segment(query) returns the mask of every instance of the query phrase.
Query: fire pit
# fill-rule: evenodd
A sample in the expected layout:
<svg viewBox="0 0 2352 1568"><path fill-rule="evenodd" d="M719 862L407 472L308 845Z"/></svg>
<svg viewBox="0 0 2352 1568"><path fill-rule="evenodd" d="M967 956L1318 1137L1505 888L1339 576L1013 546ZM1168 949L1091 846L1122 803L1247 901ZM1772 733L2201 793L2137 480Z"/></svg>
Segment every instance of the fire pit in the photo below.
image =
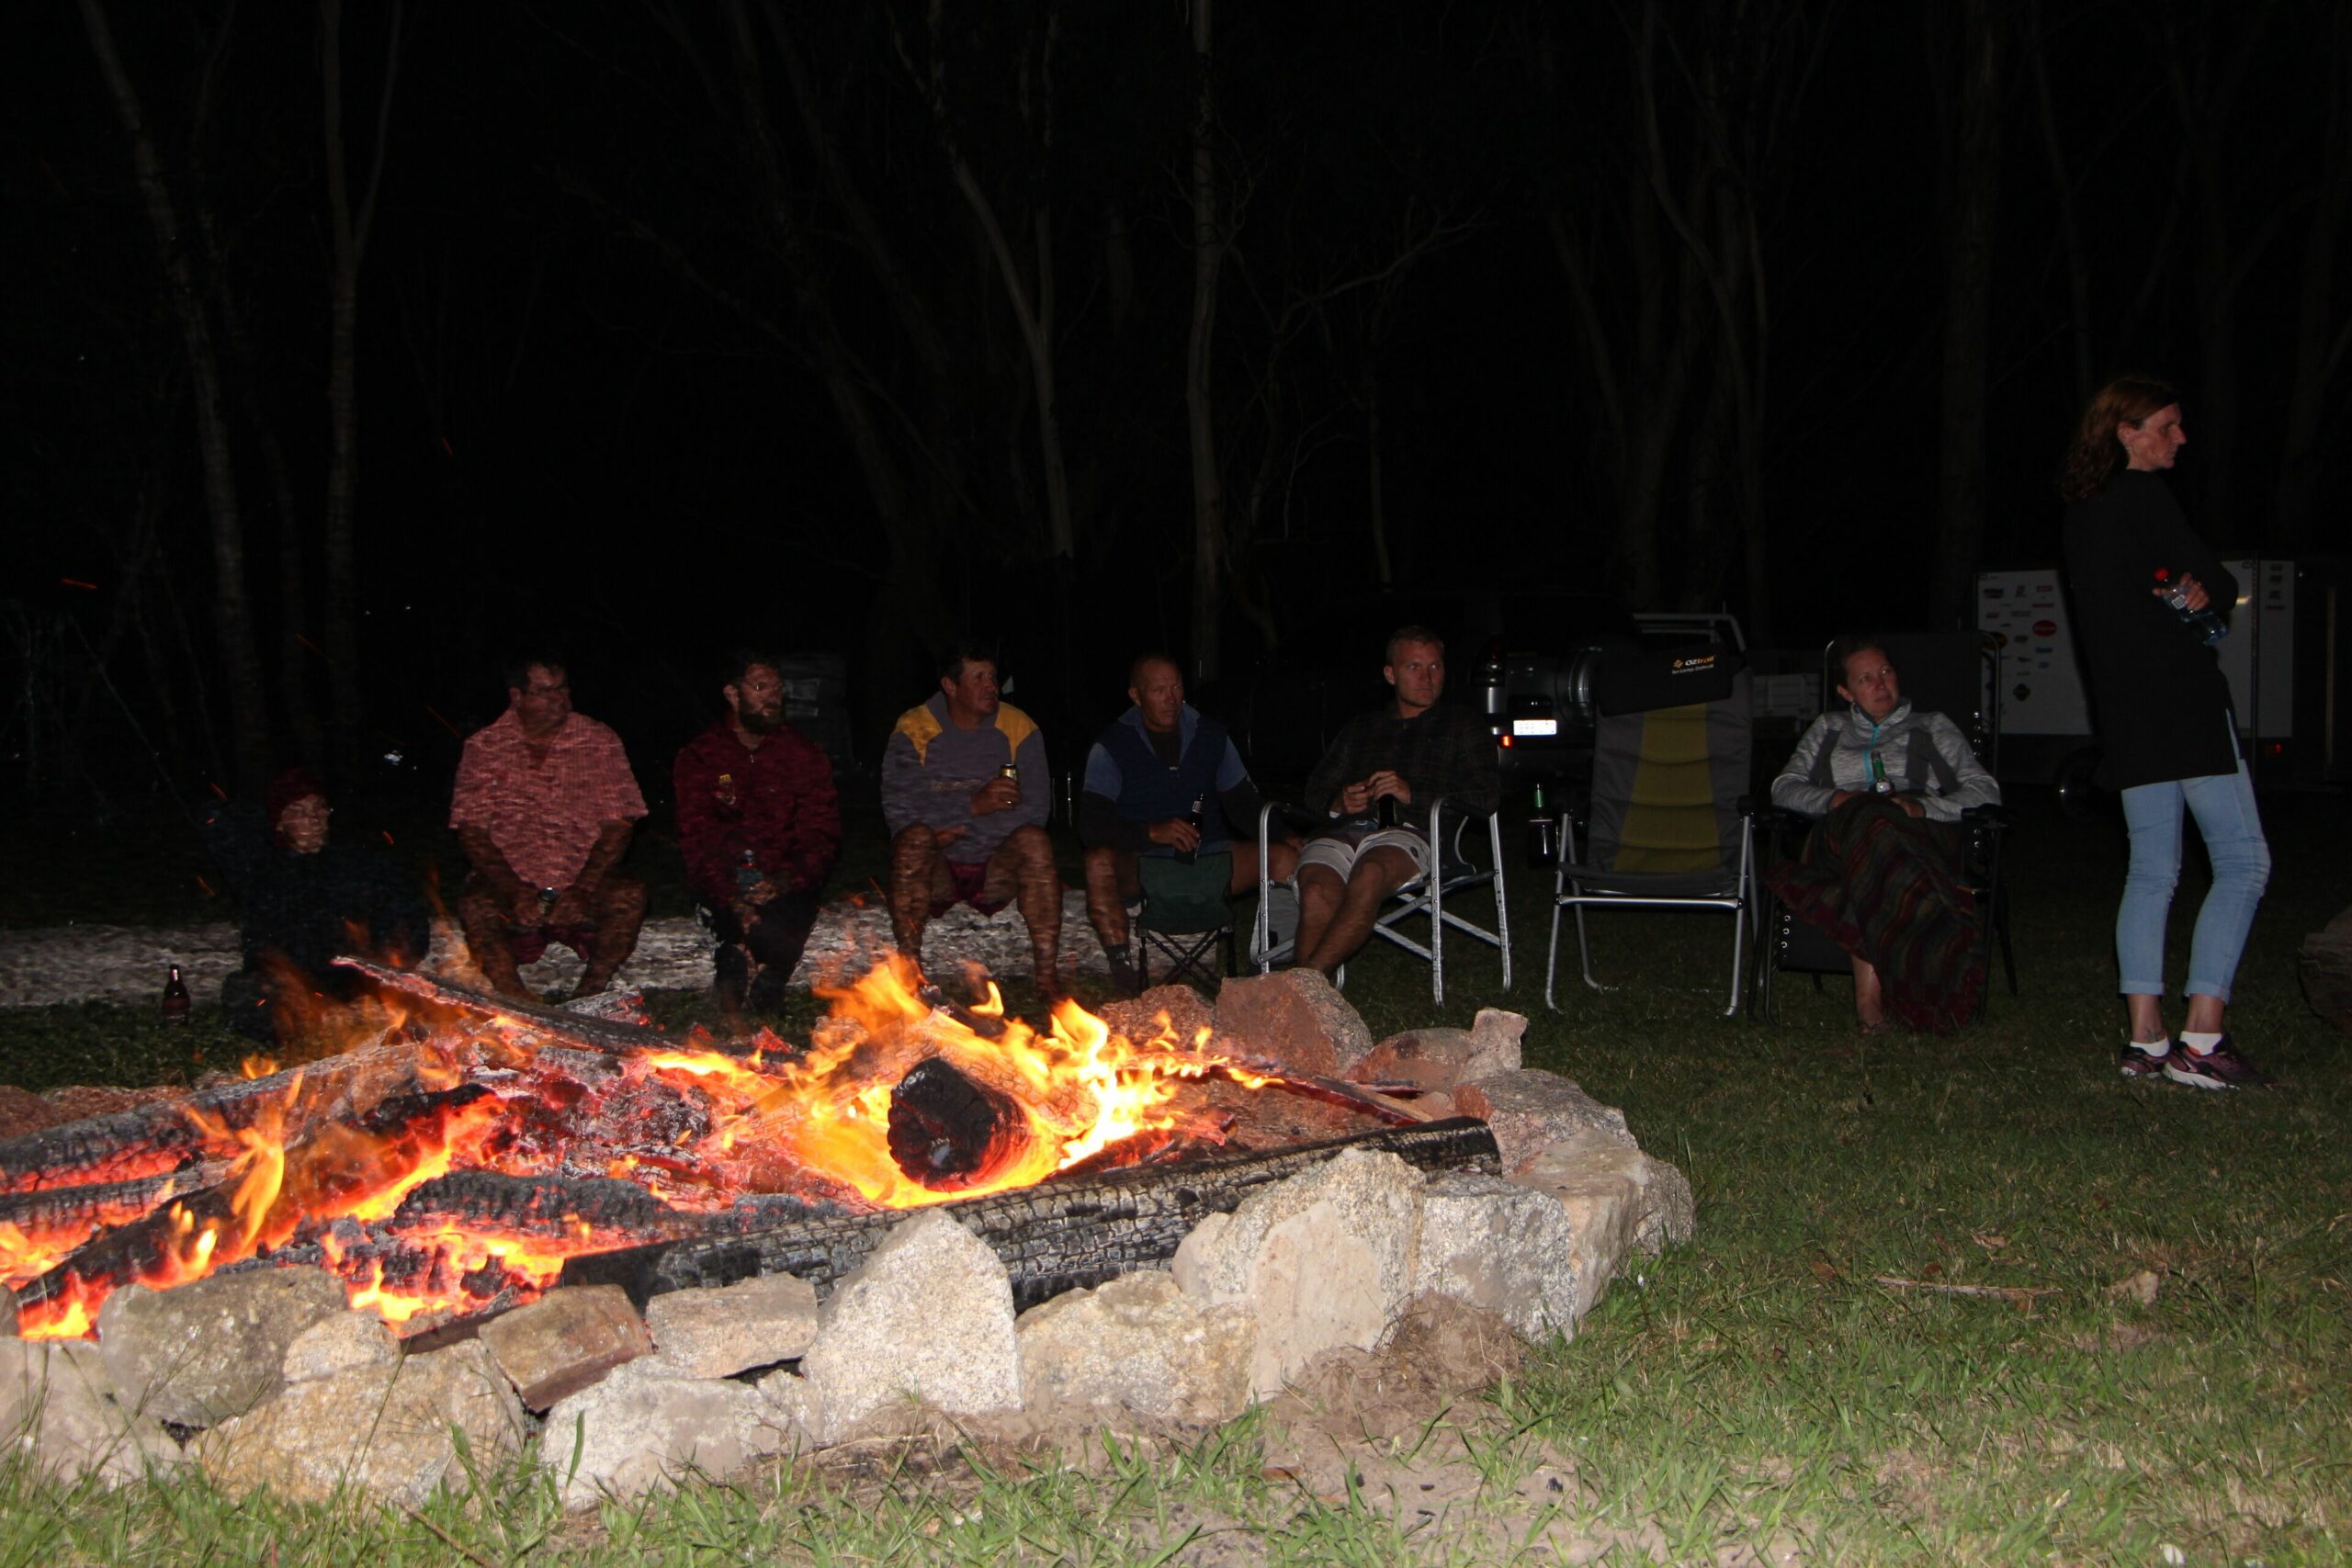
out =
<svg viewBox="0 0 2352 1568"><path fill-rule="evenodd" d="M1161 1171L1215 1156L1224 1191L1253 1155L1346 1142L1420 1119L1399 1102L1333 1081L1259 1072L1168 1025L1138 1043L1069 1002L1042 1032L1004 1013L992 983L970 1007L952 1005L892 963L832 993L833 1010L804 1048L764 1035L733 1047L474 997L401 972L374 969L380 1002L350 1021L367 1033L338 1055L214 1092L0 1144L0 1278L18 1294L20 1333L28 1339L88 1336L105 1296L126 1282L164 1289L252 1260L321 1266L345 1281L352 1303L410 1333L533 1299L580 1258L655 1244L698 1243L662 1268L642 1252L589 1277L625 1275L640 1295L660 1280L751 1269L742 1237L765 1236L775 1259L809 1252L853 1267L877 1215L1138 1168ZM1045 1279L1083 1282L1091 1236L1069 1231L1069 1246L1029 1253ZM1459 1164L1492 1148L1464 1127L1430 1145L1428 1159ZM1064 1201L1050 1211L1071 1221L1101 1212ZM1165 1204L1170 1224L1204 1202Z"/></svg>

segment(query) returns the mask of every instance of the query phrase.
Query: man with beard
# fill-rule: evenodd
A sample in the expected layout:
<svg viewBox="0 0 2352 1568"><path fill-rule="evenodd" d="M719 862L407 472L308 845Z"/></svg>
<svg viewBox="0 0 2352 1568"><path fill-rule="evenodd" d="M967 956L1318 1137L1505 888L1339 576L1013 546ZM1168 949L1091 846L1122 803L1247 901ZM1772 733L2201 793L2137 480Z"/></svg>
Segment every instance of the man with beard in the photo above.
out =
<svg viewBox="0 0 2352 1568"><path fill-rule="evenodd" d="M450 823L471 866L458 900L458 914L473 962L499 994L532 1000L518 966L537 962L550 942L572 947L584 961L576 996L605 990L636 945L647 907L644 885L616 869L646 809L619 739L608 727L573 712L565 662L549 652L514 658L504 666L508 710L466 740L454 789Z"/></svg>
<svg viewBox="0 0 2352 1568"><path fill-rule="evenodd" d="M680 751L673 768L678 837L691 887L710 915L718 945L715 957L717 988L722 1008L732 1017L746 1007L766 1013L778 1006L816 919L822 888L840 850L841 824L831 768L824 753L784 719L784 681L773 658L746 649L733 656L722 692L729 714Z"/></svg>
<svg viewBox="0 0 2352 1568"><path fill-rule="evenodd" d="M1037 986L1050 996L1061 994L1057 966L1062 889L1045 826L1051 786L1043 736L1030 716L1001 700L996 663L991 654L960 644L942 661L938 692L901 716L886 744L881 768L882 803L893 846L889 898L894 935L899 951L921 967L922 934L928 921L962 901L989 915L1017 900L1031 938Z"/></svg>
<svg viewBox="0 0 2352 1568"><path fill-rule="evenodd" d="M1331 825L1310 838L1300 855L1297 883L1301 906L1294 963L1332 975L1369 939L1383 902L1407 884L1429 873L1435 859L1428 837L1430 803L1444 795L1474 812L1492 812L1499 804L1499 775L1491 735L1478 716L1461 706L1439 706L1444 685L1443 642L1424 626L1407 626L1388 638L1384 677L1396 692L1392 702L1348 721L1311 773L1302 797L1307 809L1326 812ZM1378 808L1383 800L1396 801L1392 816Z"/></svg>

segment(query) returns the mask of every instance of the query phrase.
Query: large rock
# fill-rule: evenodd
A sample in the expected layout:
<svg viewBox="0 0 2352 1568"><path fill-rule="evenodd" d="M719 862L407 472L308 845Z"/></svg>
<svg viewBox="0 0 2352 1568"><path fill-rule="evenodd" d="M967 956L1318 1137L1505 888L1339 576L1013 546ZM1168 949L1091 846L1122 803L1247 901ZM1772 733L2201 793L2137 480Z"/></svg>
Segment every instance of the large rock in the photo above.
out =
<svg viewBox="0 0 2352 1568"><path fill-rule="evenodd" d="M403 1353L389 1327L370 1312L350 1311L322 1319L298 1334L288 1347L282 1363L283 1379L288 1385L353 1372L377 1372L397 1365Z"/></svg>
<svg viewBox="0 0 2352 1568"><path fill-rule="evenodd" d="M1586 1132L1599 1133L1630 1148L1636 1146L1621 1111L1593 1100L1572 1080L1538 1069L1520 1068L1458 1085L1452 1094L1457 1111L1487 1120L1497 1140L1505 1173L1512 1172L1551 1145Z"/></svg>
<svg viewBox="0 0 2352 1568"><path fill-rule="evenodd" d="M1462 1170L1430 1178L1423 1191L1421 1237L1415 1293L1438 1295L1498 1314L1521 1337L1537 1340L1553 1332L1569 1336L1576 1325L1578 1294L1574 1229L1565 1206L1550 1195L1494 1177Z"/></svg>
<svg viewBox="0 0 2352 1568"><path fill-rule="evenodd" d="M1404 1032L1382 1042L1347 1074L1355 1082L1409 1083L1425 1091L1448 1091L1459 1084L1521 1069L1521 1041L1528 1022L1524 1016L1500 1009L1481 1010L1471 1030L1434 1027Z"/></svg>
<svg viewBox="0 0 2352 1568"><path fill-rule="evenodd" d="M164 1422L203 1428L252 1409L284 1387L281 1366L292 1340L315 1323L347 1311L346 1292L338 1279L312 1268L254 1268L208 1277L162 1292L130 1284L111 1292L100 1310L96 1325L105 1363L121 1402Z"/></svg>
<svg viewBox="0 0 2352 1568"><path fill-rule="evenodd" d="M1272 974L1225 980L1218 996L1215 1021L1218 1033L1230 1038L1230 1048L1290 1073L1326 1077L1342 1077L1372 1051L1374 1042L1362 1018L1317 970L1295 968Z"/></svg>
<svg viewBox="0 0 2352 1568"><path fill-rule="evenodd" d="M1208 1002L1189 985L1161 985L1148 988L1134 998L1107 1002L1099 1014L1118 1033L1139 1044L1151 1043L1166 1033L1179 1048L1190 1048L1204 1029L1215 1030L1215 1016Z"/></svg>
<svg viewBox="0 0 2352 1568"><path fill-rule="evenodd" d="M646 1325L623 1291L615 1285L559 1289L483 1325L479 1335L527 1407L537 1412L601 1380L615 1368L650 1353L654 1346Z"/></svg>
<svg viewBox="0 0 2352 1568"><path fill-rule="evenodd" d="M1693 1228L1690 1184L1678 1168L1632 1148L1603 1133L1587 1131L1545 1147L1510 1178L1513 1183L1550 1196L1566 1213L1572 1233L1569 1263L1575 1280L1573 1317L1579 1321L1635 1250L1654 1254L1668 1243L1688 1241Z"/></svg>
<svg viewBox="0 0 2352 1568"><path fill-rule="evenodd" d="M990 1249L944 1213L928 1211L899 1224L859 1268L840 1280L821 1309L819 1331L801 1360L801 1371L821 1408L813 1432L821 1442L839 1441L876 1411L899 1401L921 1400L950 1414L974 1415L1020 1407L1020 1365L1010 1283L1004 1266Z"/></svg>
<svg viewBox="0 0 2352 1568"><path fill-rule="evenodd" d="M126 1407L117 1400L98 1348L84 1341L39 1342L0 1338L0 1452L21 1453L33 1468L70 1482L91 1476L109 1486L175 1468L183 1461L180 1449L154 1418Z"/></svg>
<svg viewBox="0 0 2352 1568"><path fill-rule="evenodd" d="M787 1274L752 1278L724 1288L678 1291L651 1298L645 1320L656 1348L655 1363L667 1375L684 1378L719 1378L800 1357L813 1342L820 1320L814 1287Z"/></svg>
<svg viewBox="0 0 2352 1568"><path fill-rule="evenodd" d="M409 1507L420 1506L444 1481L459 1485L466 1478L458 1443L475 1466L489 1469L518 1451L525 1433L525 1414L485 1346L466 1341L437 1352L406 1357L390 1366L369 1368L292 1384L272 1400L199 1436L190 1450L215 1483L234 1494L265 1485L291 1501L323 1502L348 1487L376 1501Z"/></svg>
<svg viewBox="0 0 2352 1568"><path fill-rule="evenodd" d="M1119 1406L1147 1416L1213 1424L1237 1416L1249 1402L1255 1337L1254 1316L1241 1303L1206 1303L1185 1293L1170 1273L1148 1269L1124 1276L1093 1290L1068 1292L1022 1314L1017 1323L1024 1408L1055 1403Z"/></svg>
<svg viewBox="0 0 2352 1568"><path fill-rule="evenodd" d="M758 1458L782 1450L785 1435L753 1387L738 1382L671 1377L658 1361L650 1358L623 1366L602 1382L557 1404L547 1415L540 1461L560 1480L564 1506L575 1509L591 1506L601 1497L632 1498L693 1475L723 1481L740 1478Z"/></svg>
<svg viewBox="0 0 2352 1568"><path fill-rule="evenodd" d="M1382 1342L1410 1297L1417 1275L1422 1178L1394 1155L1352 1149L1315 1168L1254 1194L1229 1214L1210 1215L1181 1243L1172 1263L1173 1276L1185 1292L1210 1305L1243 1304L1257 1328L1250 1370L1252 1393L1269 1397L1320 1352L1344 1346L1371 1349Z"/></svg>

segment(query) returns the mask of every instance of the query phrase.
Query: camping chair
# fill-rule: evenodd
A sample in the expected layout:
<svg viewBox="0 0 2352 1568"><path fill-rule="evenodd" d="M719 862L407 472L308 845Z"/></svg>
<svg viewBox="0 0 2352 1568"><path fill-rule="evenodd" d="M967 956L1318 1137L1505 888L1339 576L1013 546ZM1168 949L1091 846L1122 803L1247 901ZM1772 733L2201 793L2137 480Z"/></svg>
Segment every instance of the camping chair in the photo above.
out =
<svg viewBox="0 0 2352 1568"><path fill-rule="evenodd" d="M1200 855L1190 864L1168 856L1142 856L1136 862L1142 897L1130 914L1133 956L1142 989L1151 987L1151 958L1155 949L1170 962L1165 983L1191 982L1215 995L1221 973L1209 967L1211 957L1220 959L1222 975L1234 970L1235 920L1227 893L1232 873L1233 851Z"/></svg>
<svg viewBox="0 0 2352 1568"><path fill-rule="evenodd" d="M1702 655L1715 669L1702 687L1707 700L1645 707L1626 687L1637 683L1662 694L1685 674L1692 658L1662 653L1631 657L1669 661L1619 688L1624 711L1613 711L1605 693L1596 727L1590 795L1563 816L1545 985L1545 1004L1553 1009L1562 910L1574 910L1584 982L1595 990L1607 990L1592 973L1587 928L1587 908L1713 909L1733 916L1733 949L1726 1017L1740 1010L1747 940L1756 922L1754 818L1748 795L1751 747L1749 678L1734 655L1720 650ZM1586 830L1580 846L1577 830L1580 817Z"/></svg>
<svg viewBox="0 0 2352 1568"><path fill-rule="evenodd" d="M1903 634L1880 639L1916 712L1940 712L1954 721L1988 771L1996 768L1999 734L1998 658L1976 632ZM1758 884L1763 931L1758 944L1756 986L1757 1012L1770 1021L1776 976L1782 971L1812 974L1817 989L1822 976L1850 973L1850 956L1824 931L1801 919ZM2007 989L2013 997L2018 991L2000 849L2009 815L2004 807L1973 807L1961 818L1967 838L1961 882L1976 895L1985 935L1996 942ZM1758 812L1769 863L1796 853L1811 823L1794 813L1769 807ZM1829 648L1825 647L1821 674L1825 712L1837 708L1835 690L1843 673L1831 668ZM1977 1004L1980 1020L1989 1007L1989 987Z"/></svg>
<svg viewBox="0 0 2352 1568"><path fill-rule="evenodd" d="M1444 938L1448 927L1499 950L1502 990L1508 993L1513 977L1499 812L1480 813L1451 796L1442 796L1431 803L1430 826L1432 842L1439 846L1437 875L1411 877L1392 895L1372 932L1430 964L1433 1002L1442 1005L1445 978ZM1261 974L1293 953L1296 922L1296 884L1272 880L1269 860L1272 827L1279 816L1287 823L1296 819L1295 809L1271 802L1261 810L1259 843L1261 893L1250 954ZM1446 907L1445 898L1482 885L1491 886L1496 906L1496 924L1489 930ZM1418 916L1430 920L1426 944L1397 927ZM1470 824L1483 816L1487 825L1484 864L1476 856L1477 843ZM1346 970L1342 964L1336 982L1344 987Z"/></svg>

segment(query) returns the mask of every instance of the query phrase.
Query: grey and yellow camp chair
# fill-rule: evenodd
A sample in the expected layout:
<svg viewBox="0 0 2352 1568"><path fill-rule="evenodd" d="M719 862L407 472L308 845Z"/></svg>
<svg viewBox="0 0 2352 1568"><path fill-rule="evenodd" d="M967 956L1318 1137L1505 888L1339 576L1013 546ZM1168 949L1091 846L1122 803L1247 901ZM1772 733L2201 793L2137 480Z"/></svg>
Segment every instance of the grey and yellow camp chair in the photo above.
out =
<svg viewBox="0 0 2352 1568"><path fill-rule="evenodd" d="M1714 700L1601 716L1597 722L1590 798L1564 818L1546 976L1545 1004L1553 1009L1562 911L1574 909L1584 982L1596 990L1606 989L1592 973L1586 923L1587 908L1714 909L1734 917L1727 1017L1741 1006L1747 947L1756 918L1755 830L1750 789L1751 733L1748 677L1743 669L1731 678L1726 694Z"/></svg>

